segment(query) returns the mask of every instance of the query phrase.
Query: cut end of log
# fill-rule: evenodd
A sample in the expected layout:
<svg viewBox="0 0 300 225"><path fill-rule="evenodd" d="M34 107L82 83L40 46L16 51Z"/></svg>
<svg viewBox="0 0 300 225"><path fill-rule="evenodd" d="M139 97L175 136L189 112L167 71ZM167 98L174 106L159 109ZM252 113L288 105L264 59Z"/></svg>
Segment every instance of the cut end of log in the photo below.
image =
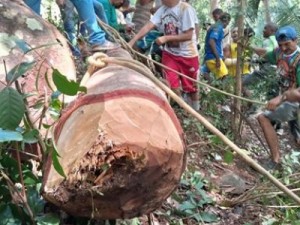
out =
<svg viewBox="0 0 300 225"><path fill-rule="evenodd" d="M58 174L51 164L51 158L49 157L45 168L43 185L43 195L45 199L53 203L72 215L102 219L130 218L146 214L158 208L177 186L185 166L186 156L182 130L174 112L161 91L152 83L142 76L129 69L115 66L98 71L88 82L87 87L88 91L87 95L82 96L66 108L54 131L55 140L60 159L60 163L63 168L67 178L65 179Z"/></svg>

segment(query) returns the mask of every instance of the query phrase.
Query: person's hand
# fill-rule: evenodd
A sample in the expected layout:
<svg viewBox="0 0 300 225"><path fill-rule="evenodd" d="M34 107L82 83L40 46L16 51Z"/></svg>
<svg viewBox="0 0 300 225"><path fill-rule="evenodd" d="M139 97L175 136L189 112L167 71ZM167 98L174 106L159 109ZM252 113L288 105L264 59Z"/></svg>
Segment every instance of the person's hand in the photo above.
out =
<svg viewBox="0 0 300 225"><path fill-rule="evenodd" d="M283 99L287 101L294 102L300 102L300 88L296 88L298 89L293 89L285 92L283 95Z"/></svg>
<svg viewBox="0 0 300 225"><path fill-rule="evenodd" d="M131 48L134 46L135 42L133 39L129 41L128 44Z"/></svg>
<svg viewBox="0 0 300 225"><path fill-rule="evenodd" d="M126 23L125 28L126 33L130 33L134 31L134 26L131 24L127 24Z"/></svg>
<svg viewBox="0 0 300 225"><path fill-rule="evenodd" d="M220 58L216 58L216 68L219 69L220 69L221 65Z"/></svg>
<svg viewBox="0 0 300 225"><path fill-rule="evenodd" d="M158 45L162 45L166 43L167 41L167 37L165 36L160 36L162 37L158 37L156 40L156 44Z"/></svg>
<svg viewBox="0 0 300 225"><path fill-rule="evenodd" d="M266 108L271 111L274 111L282 102L282 96L280 95L270 100L267 104Z"/></svg>
<svg viewBox="0 0 300 225"><path fill-rule="evenodd" d="M56 0L57 5L60 6L64 6L65 2L65 0Z"/></svg>

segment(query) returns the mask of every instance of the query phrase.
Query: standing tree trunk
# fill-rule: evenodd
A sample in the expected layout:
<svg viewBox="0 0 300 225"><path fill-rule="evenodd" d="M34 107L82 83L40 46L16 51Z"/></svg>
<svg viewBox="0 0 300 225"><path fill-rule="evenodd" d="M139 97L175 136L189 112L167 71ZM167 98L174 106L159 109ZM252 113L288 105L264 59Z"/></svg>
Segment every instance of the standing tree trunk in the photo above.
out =
<svg viewBox="0 0 300 225"><path fill-rule="evenodd" d="M269 5L269 0L263 0L263 2L265 10L265 23L267 23L271 22L271 19Z"/></svg>
<svg viewBox="0 0 300 225"><path fill-rule="evenodd" d="M218 8L218 0L210 0L210 14L212 17L212 11L217 8Z"/></svg>
<svg viewBox="0 0 300 225"><path fill-rule="evenodd" d="M237 96L241 96L241 92L242 88L241 83L241 77L243 64L242 59L242 54L243 50L241 45L238 45L237 52L236 76L236 82L235 93ZM241 120L239 112L241 111L241 101L238 99L234 99L234 120L233 127L234 135L234 139L237 140L239 136L239 130L240 120ZM240 41L243 37L244 33L244 16L245 4L245 0L238 0L238 4L239 12L237 23L238 29L238 35Z"/></svg>

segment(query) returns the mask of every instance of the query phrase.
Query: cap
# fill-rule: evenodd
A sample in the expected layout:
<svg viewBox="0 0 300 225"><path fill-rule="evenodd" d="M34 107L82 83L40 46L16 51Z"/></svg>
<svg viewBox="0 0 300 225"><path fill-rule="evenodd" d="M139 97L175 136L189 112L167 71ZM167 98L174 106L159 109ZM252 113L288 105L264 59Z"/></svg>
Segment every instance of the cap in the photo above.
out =
<svg viewBox="0 0 300 225"><path fill-rule="evenodd" d="M297 38L297 33L294 27L290 26L285 26L280 28L279 28L275 34L276 40L279 42L285 41L294 40Z"/></svg>

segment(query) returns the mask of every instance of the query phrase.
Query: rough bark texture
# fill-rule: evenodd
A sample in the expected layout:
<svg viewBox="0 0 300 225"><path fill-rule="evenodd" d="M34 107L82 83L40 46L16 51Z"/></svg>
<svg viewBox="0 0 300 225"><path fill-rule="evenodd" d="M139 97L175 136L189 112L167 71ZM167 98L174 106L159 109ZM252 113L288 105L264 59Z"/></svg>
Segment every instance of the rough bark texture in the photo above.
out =
<svg viewBox="0 0 300 225"><path fill-rule="evenodd" d="M33 106L38 100L42 100L46 96L51 94L45 79L45 75L46 73L51 83L52 81L52 68L56 68L70 79L76 80L76 72L73 60L65 38L55 27L33 12L20 0L1 0L0 6L0 90L5 86L1 82L5 82L5 74L21 62L27 62L36 61L34 68L29 71L22 77L18 79L25 93L31 93L35 95L27 99L29 102L29 106ZM34 122L41 115L31 108L31 115ZM28 49L38 48L25 54L21 47L26 45L24 43L28 43ZM21 40L20 47L18 45L16 40ZM45 45L53 44L49 46L45 46Z"/></svg>
<svg viewBox="0 0 300 225"><path fill-rule="evenodd" d="M94 74L87 83L88 93L77 98L64 112L55 129L55 141L61 157L60 162L68 179L63 179L54 169L49 158L45 170L45 175L43 185L43 196L49 201L59 206L70 214L81 216L105 219L124 218L130 218L151 212L161 205L176 187L179 181L185 165L185 145L183 139L183 132L178 121L163 92L159 89L149 80L140 74L126 67L114 65L109 65Z"/></svg>

